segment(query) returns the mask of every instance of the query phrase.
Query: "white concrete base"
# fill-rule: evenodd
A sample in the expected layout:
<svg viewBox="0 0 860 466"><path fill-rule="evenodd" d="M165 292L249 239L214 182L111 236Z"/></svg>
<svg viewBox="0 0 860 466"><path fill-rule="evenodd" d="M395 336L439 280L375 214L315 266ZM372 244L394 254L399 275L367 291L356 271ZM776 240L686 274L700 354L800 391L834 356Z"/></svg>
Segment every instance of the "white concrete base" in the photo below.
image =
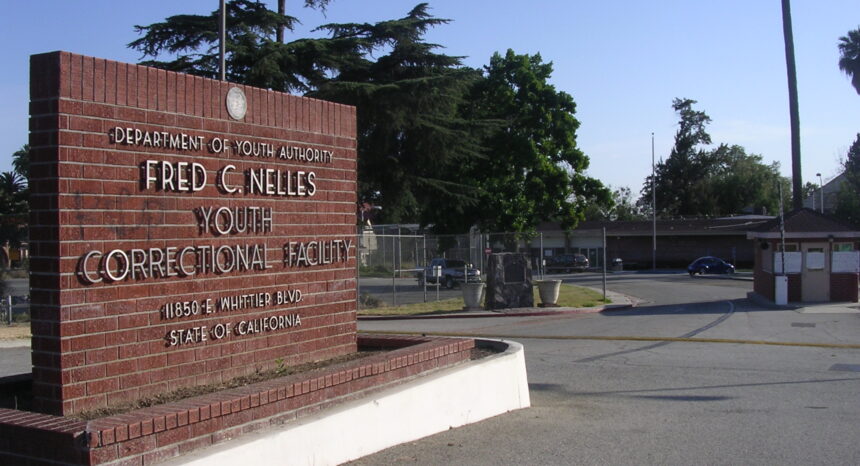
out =
<svg viewBox="0 0 860 466"><path fill-rule="evenodd" d="M530 406L530 401L523 347L519 343L482 340L479 344L507 345L507 349L502 353L443 370L375 394L365 399L353 401L275 430L266 430L170 460L167 464L198 465L264 465L273 464L296 465L333 465L356 459L395 445L475 422L510 411Z"/></svg>
<svg viewBox="0 0 860 466"><path fill-rule="evenodd" d="M775 304L780 305L788 305L788 277L783 275L778 275L774 276L775 284Z"/></svg>

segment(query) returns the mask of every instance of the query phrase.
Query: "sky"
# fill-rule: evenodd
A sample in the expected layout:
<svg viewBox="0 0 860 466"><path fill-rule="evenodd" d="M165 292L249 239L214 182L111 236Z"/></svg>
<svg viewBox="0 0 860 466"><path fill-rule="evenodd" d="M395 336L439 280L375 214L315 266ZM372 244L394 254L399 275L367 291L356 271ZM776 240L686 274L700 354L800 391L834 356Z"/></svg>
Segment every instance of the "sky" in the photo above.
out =
<svg viewBox="0 0 860 466"><path fill-rule="evenodd" d="M768 163L779 162L783 175L791 176L789 110L780 0L607 0L538 0L516 2L505 0L431 0L430 13L452 21L428 32L427 41L441 45L444 53L462 57L466 66L483 67L495 51L538 54L555 65L551 84L574 97L579 127L576 143L591 158L588 174L614 187L629 186L636 196L651 171L652 132L656 159L669 157L679 119L671 107L674 97L698 100L694 108L705 112L713 119L708 129L714 143L739 144ZM217 8L218 0L109 0L0 0L4 13L0 18L0 97L5 106L0 115L0 171L11 170L11 154L27 142L29 55L58 50L133 63L143 58L125 45L139 37L133 26L150 24L176 14L207 14ZM792 0L792 13L800 111L802 180L818 183L817 172L826 181L840 173L840 161L860 131L860 98L838 66L838 39L860 26L860 3L856 0ZM303 22L287 39L313 36L312 27L329 22L372 22L403 17L419 2L387 0L333 0L325 13L300 7L302 0L287 0L288 13ZM275 11L277 1L265 1Z"/></svg>

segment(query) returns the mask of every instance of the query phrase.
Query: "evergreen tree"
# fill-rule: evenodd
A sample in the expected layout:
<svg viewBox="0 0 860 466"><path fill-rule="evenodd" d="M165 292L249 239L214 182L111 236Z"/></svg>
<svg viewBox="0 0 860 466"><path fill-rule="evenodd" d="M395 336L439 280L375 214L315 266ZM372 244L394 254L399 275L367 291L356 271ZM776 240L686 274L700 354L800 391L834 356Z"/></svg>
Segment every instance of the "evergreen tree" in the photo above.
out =
<svg viewBox="0 0 860 466"><path fill-rule="evenodd" d="M712 143L705 126L712 120L703 112L691 108L696 101L689 99L675 99L672 106L680 115L679 126L672 151L667 159L658 163L656 168L657 212L659 216L674 217L716 216L737 214L745 210L775 212L779 203L778 186L782 183L785 193L790 193L786 179L780 176L778 163L765 165L760 155L746 153L742 146L722 144L710 151L698 146ZM650 175L646 180L642 190L639 205L643 210L650 209L652 184Z"/></svg>
<svg viewBox="0 0 860 466"><path fill-rule="evenodd" d="M278 41L278 32L285 28L292 31L298 19L273 12L263 2L248 0L231 0L227 2L225 76L228 81L286 92L292 91L305 92L326 79L328 72L336 66L341 54L353 51L339 49L339 45L328 41L298 40L285 44ZM164 21L146 26L135 26L136 31L143 36L127 45L143 54L144 60L139 64L216 79L219 75L219 10L207 15L177 15L169 17ZM305 5L325 7L329 1L307 1ZM165 61L156 59L164 54L175 58Z"/></svg>
<svg viewBox="0 0 860 466"><path fill-rule="evenodd" d="M552 63L544 63L540 55L519 55L508 49L505 55L494 54L481 79L474 85L466 112L472 119L497 122L482 142L487 151L486 157L473 159L464 172L482 192L478 209L472 209L470 215L483 230L529 232L534 230L540 221L555 220L570 229L583 218L586 205L591 202L611 202L611 194L600 182L584 175L590 160L576 145L576 132L580 124L575 117L576 104L570 95L556 90L548 81L552 73Z"/></svg>
<svg viewBox="0 0 860 466"><path fill-rule="evenodd" d="M860 228L860 132L849 149L846 157L843 162L843 166L845 177L845 181L841 186L837 199L836 207L834 212L836 217L856 227Z"/></svg>
<svg viewBox="0 0 860 466"><path fill-rule="evenodd" d="M656 190L657 204L656 208L658 215L669 216L700 215L698 208L694 206L694 193L702 189L695 186L696 182L704 178L706 173L702 162L706 160L705 151L698 149L699 144L711 144L711 138L705 127L712 120L702 111L696 111L692 107L696 100L675 98L672 107L680 116L673 149L665 162L661 160L657 165L655 171L656 180L654 184ZM650 205L652 183L649 175L641 192L640 205Z"/></svg>
<svg viewBox="0 0 860 466"><path fill-rule="evenodd" d="M438 232L463 232L476 223L493 230L531 230L540 220L557 219L572 227L581 216L586 202L611 196L599 182L583 175L589 161L575 145L576 118L574 100L546 83L552 65L542 63L539 56L496 56L484 72L463 67L460 58L438 53L439 46L423 40L428 29L450 22L431 16L425 3L417 5L403 18L375 23L326 24L317 29L328 32L328 37L280 43L278 30L292 27L296 19L269 11L259 1L233 0L228 3L227 74L229 80L284 91L296 91L314 97L357 106L359 199L382 207L380 221L431 223ZM129 45L154 59L143 64L212 77L216 74L217 13L207 16L177 15L154 25L137 27L144 36ZM161 52L178 55L171 61L154 61ZM316 7L326 7L328 0L310 1Z"/></svg>
<svg viewBox="0 0 860 466"><path fill-rule="evenodd" d="M764 164L761 156L756 154L747 154L742 146L722 144L710 153L712 166L708 169L708 178L703 184L709 186L698 200L704 205L699 209L707 216L723 216L741 213L745 210L760 213L777 213L779 206L779 185L782 184L783 204L788 207L790 199L790 183L788 179L781 176L779 163Z"/></svg>
<svg viewBox="0 0 860 466"><path fill-rule="evenodd" d="M429 14L427 4L419 4L403 18L371 24L329 24L319 28L330 31L333 42L355 41L354 50L363 50L361 54L343 61L336 75L309 95L356 106L358 123L359 179L360 200L382 206L382 219L386 222L417 222L434 225L441 231L460 230L463 226L457 216L476 201L476 189L461 178L461 167L480 153L472 133L473 123L462 118L459 109L471 84L478 76L475 71L461 66L460 58L436 53L437 45L425 42L422 38L429 28L448 23L446 19L435 18Z"/></svg>

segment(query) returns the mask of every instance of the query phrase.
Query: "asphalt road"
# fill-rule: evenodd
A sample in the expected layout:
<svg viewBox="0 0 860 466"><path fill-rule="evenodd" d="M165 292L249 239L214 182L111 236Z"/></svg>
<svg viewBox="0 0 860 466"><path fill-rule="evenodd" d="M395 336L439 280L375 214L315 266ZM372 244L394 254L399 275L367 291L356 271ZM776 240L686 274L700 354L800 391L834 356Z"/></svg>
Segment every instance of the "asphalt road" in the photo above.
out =
<svg viewBox="0 0 860 466"><path fill-rule="evenodd" d="M753 284L749 281L720 278L693 278L680 274L622 274L609 276L608 289L642 299L637 308L603 313L549 316L359 322L360 330L460 334L515 339L525 345L532 407L382 451L354 463L363 465L414 464L426 465L555 464L649 464L672 465L707 464L860 464L860 403L860 313L808 313L760 308L743 299ZM28 348L0 348L0 374L20 373L30 366ZM594 273L564 276L565 281L600 288L602 278Z"/></svg>
<svg viewBox="0 0 860 466"><path fill-rule="evenodd" d="M473 334L515 339L525 345L532 407L389 449L354 462L363 465L390 464L672 464L860 464L860 403L860 313L806 313L759 308L742 299L751 287L751 281L691 278L684 275L632 275L613 276L609 289L644 299L640 307L611 313L538 317L362 322L359 329ZM569 280L593 286L600 278L582 275Z"/></svg>
<svg viewBox="0 0 860 466"><path fill-rule="evenodd" d="M694 294L707 290L716 299L724 299L728 288L736 290L731 297L744 297L746 292L751 289L751 280L733 280L726 276L706 276L691 278L685 272L663 273L658 274L625 272L616 274L607 273L607 285L610 290L621 290L650 302L666 303L667 296L654 295L650 283L655 281L667 283L709 283L709 287L692 287L690 292L680 291L677 302L689 302L702 298ZM372 295L388 304L405 304L437 300L437 287L433 284L428 284L425 290L414 277L394 278L374 278L359 278L359 293ZM546 278L562 279L564 282L602 288L602 274L590 272L584 273L560 274L547 275ZM462 297L462 292L458 287L452 290L439 286L439 299Z"/></svg>

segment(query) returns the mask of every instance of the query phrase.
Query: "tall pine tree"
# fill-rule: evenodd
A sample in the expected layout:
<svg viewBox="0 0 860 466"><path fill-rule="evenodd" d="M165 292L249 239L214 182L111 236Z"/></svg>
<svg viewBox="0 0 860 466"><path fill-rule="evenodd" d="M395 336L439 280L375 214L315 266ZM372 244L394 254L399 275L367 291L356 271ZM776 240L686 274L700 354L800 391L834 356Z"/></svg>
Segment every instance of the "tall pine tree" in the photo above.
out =
<svg viewBox="0 0 860 466"><path fill-rule="evenodd" d="M742 146L722 144L710 151L700 146L712 143L706 127L711 120L705 112L694 109L695 99L674 99L673 108L680 116L674 145L668 158L656 165L657 215L667 217L693 217L731 215L740 213L744 210L775 212L779 203L778 187L781 183L785 193L790 196L789 181L779 175L779 163L764 164L761 155L747 154ZM644 184L639 202L640 207L651 210L652 183L650 175Z"/></svg>
<svg viewBox="0 0 860 466"><path fill-rule="evenodd" d="M466 206L477 202L475 187L462 180L460 167L480 153L473 135L474 123L461 118L459 110L473 81L479 76L476 72L462 66L460 58L437 53L438 45L427 43L423 38L428 29L450 21L429 15L427 4L419 4L403 18L371 24L330 24L319 28L330 31L333 43L355 41L354 49L364 52L343 61L334 77L308 95L357 106L360 192L361 199L382 206L382 221L432 223L443 230L446 223ZM440 205L448 206L444 212L437 210Z"/></svg>
<svg viewBox="0 0 860 466"><path fill-rule="evenodd" d="M278 42L278 34L285 29L293 30L298 20L294 17L272 12L263 2L248 0L231 0L227 2L225 76L228 81L286 92L306 92L327 79L327 73L336 68L341 56L354 54L355 50L342 50L343 45L324 40L298 40L286 43ZM144 60L139 64L216 79L219 75L219 11L215 10L208 15L193 15L185 14L168 17L165 21L134 28L143 36L127 45L143 54ZM326 7L328 1L305 1L308 6ZM356 45L351 41L347 47ZM170 59L160 60L165 55Z"/></svg>

